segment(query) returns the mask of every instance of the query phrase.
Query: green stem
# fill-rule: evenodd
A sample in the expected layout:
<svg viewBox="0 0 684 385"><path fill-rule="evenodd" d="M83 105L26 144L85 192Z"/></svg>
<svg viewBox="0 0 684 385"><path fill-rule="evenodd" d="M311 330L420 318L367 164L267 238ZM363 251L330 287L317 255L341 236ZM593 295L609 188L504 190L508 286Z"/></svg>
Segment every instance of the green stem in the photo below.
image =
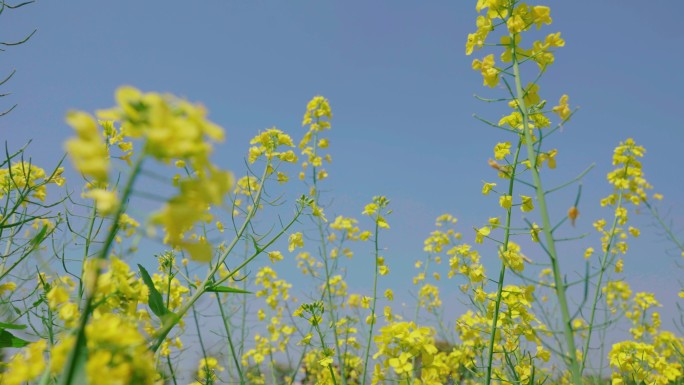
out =
<svg viewBox="0 0 684 385"><path fill-rule="evenodd" d="M333 301L330 283L331 270L329 264L329 256L327 250L327 240L325 236L323 221L321 217L317 215L316 223L319 233L321 245L321 252L324 263L325 272L327 301L330 314L335 344L335 350L341 375L342 385L347 385L346 378L346 367L342 355L340 347L339 338L337 331L337 319L335 307ZM312 166L312 176L314 192L314 200L316 207L319 207L319 200L320 194L318 188L317 166ZM318 131L316 131L313 137L314 147L312 152L315 159L318 155ZM320 117L315 120L319 123Z"/></svg>
<svg viewBox="0 0 684 385"><path fill-rule="evenodd" d="M333 301L330 281L331 275L328 258L326 243L326 239L324 234L322 220L318 217L317 226L318 224L319 233L321 238L322 252L326 277L326 291L325 289L331 320L336 354L338 359L343 385L346 385L345 370L345 366L342 357L337 330L337 319Z"/></svg>
<svg viewBox="0 0 684 385"><path fill-rule="evenodd" d="M173 367L170 357L171 356L167 356L167 365L168 365L171 377L174 384L175 385L177 385L176 376Z"/></svg>
<svg viewBox="0 0 684 385"><path fill-rule="evenodd" d="M375 266L374 270L373 293L373 298L371 308L371 319L369 332L364 357L363 381L362 384L365 385L366 383L370 349L372 338L375 321L377 298L377 290L379 262L379 226L376 219L375 227L374 246Z"/></svg>
<svg viewBox="0 0 684 385"><path fill-rule="evenodd" d="M216 297L221 315L229 346L230 351L233 358L234 363L240 379L240 385L245 385L246 383L240 364L238 360L237 356L232 339L231 334L229 323L224 310L218 292Z"/></svg>
<svg viewBox="0 0 684 385"><path fill-rule="evenodd" d="M605 248L604 253L601 259L599 276L594 295L591 311L590 320L588 326L588 331L586 343L583 351L583 355L581 365L581 371L584 370L588 353L592 333L595 320L595 315L599 298L601 293L604 273L608 268L614 258L609 259L609 257L616 234L618 223L618 218L616 215L611 226L610 235ZM617 200L618 204L615 210L616 213L622 208L623 200L623 191L619 190ZM624 177L628 177L629 161L624 168Z"/></svg>
<svg viewBox="0 0 684 385"><path fill-rule="evenodd" d="M563 325L563 332L566 340L567 348L566 356L573 383L577 385L582 385L581 369L576 354L576 348L566 292L560 267L554 238L551 232L552 228L543 187L537 165L537 154L534 147L529 119L529 113L525 104L516 46L512 48L512 55L517 101L523 120L523 129L528 158L536 191L536 196L542 222L542 226L554 278L555 290L561 313ZM512 42L516 36L511 35Z"/></svg>
<svg viewBox="0 0 684 385"><path fill-rule="evenodd" d="M95 221L97 217L97 211L94 205L91 211L91 216L89 222L88 231L85 240L84 254L83 259L82 268L82 272L85 272L86 262L89 256L90 245L91 245ZM79 303L84 293L84 287L83 278L79 282Z"/></svg>
<svg viewBox="0 0 684 385"><path fill-rule="evenodd" d="M195 326L197 331L199 344L200 346L205 365L204 371L205 379L210 383L211 376L211 372L206 365L207 365L207 353L203 339L196 310L194 304L191 308L192 310L192 314ZM186 265L185 271L187 275L190 275ZM198 375L202 375L199 372Z"/></svg>
<svg viewBox="0 0 684 385"><path fill-rule="evenodd" d="M276 377L275 370L275 360L273 356L273 351L269 349L269 362L271 378L272 384L278 384Z"/></svg>
<svg viewBox="0 0 684 385"><path fill-rule="evenodd" d="M322 345L324 348L324 353L325 351L325 343L324 338L320 329L317 322L313 324L315 329L316 330ZM331 364L328 364L327 366L329 370L332 379L333 385L337 385L337 380L336 382L335 374L333 368Z"/></svg>
<svg viewBox="0 0 684 385"><path fill-rule="evenodd" d="M496 338L498 318L500 311L506 268L505 260L502 254L507 251L510 237L512 213L512 207L509 207L506 212L506 219L503 244L500 249L501 256L502 260L499 277L497 285L497 293L490 334L489 346L487 356L487 363L486 370L485 385L490 385L492 378L492 370L494 354L494 347ZM509 177L508 195L512 197L515 183L515 173L517 168L519 155L521 150L522 140L520 137L519 139L512 166L511 173Z"/></svg>

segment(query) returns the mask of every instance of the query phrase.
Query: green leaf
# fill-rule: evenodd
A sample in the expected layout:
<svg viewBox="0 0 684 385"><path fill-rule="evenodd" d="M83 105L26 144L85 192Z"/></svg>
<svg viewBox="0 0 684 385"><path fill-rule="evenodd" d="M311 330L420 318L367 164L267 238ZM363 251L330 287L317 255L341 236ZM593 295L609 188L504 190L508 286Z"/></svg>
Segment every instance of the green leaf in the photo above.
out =
<svg viewBox="0 0 684 385"><path fill-rule="evenodd" d="M255 237L251 236L254 248L255 248L256 254L260 254L263 249L259 246Z"/></svg>
<svg viewBox="0 0 684 385"><path fill-rule="evenodd" d="M32 307L37 307L44 302L45 302L44 298L42 297L40 298L34 302L33 301Z"/></svg>
<svg viewBox="0 0 684 385"><path fill-rule="evenodd" d="M164 304L163 298L160 292L156 288L149 274L146 270L142 265L138 264L139 269L143 280L150 292L149 297L148 304L150 308L155 315L161 319L170 312Z"/></svg>
<svg viewBox="0 0 684 385"><path fill-rule="evenodd" d="M0 322L0 329L7 329L22 330L27 328L27 326L25 325L18 325L7 323Z"/></svg>
<svg viewBox="0 0 684 385"><path fill-rule="evenodd" d="M20 348L25 346L29 344L29 342L17 337L13 335L9 332L3 329L0 332L0 348Z"/></svg>
<svg viewBox="0 0 684 385"><path fill-rule="evenodd" d="M252 294L252 292L234 288L226 286L211 286L204 289L208 292L229 293L248 294Z"/></svg>
<svg viewBox="0 0 684 385"><path fill-rule="evenodd" d="M32 247L35 248L39 246L43 241L45 239L48 228L48 226L44 225L41 230L30 242Z"/></svg>
<svg viewBox="0 0 684 385"><path fill-rule="evenodd" d="M86 372L86 365L88 353L87 350L87 341L84 333L81 339L77 339L76 343L77 343L69 354L69 358L62 372L61 380L59 381L59 385L85 384L89 383Z"/></svg>

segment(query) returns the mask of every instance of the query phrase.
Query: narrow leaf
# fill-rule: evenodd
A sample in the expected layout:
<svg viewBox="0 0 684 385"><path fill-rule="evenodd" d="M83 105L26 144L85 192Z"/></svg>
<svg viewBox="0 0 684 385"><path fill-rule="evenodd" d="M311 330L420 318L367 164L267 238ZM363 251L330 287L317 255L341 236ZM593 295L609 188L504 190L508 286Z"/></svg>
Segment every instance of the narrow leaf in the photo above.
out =
<svg viewBox="0 0 684 385"><path fill-rule="evenodd" d="M69 359L62 372L62 374L59 385L86 384L89 382L86 372L87 352L87 341L84 333L82 340L78 338L77 343L69 354Z"/></svg>
<svg viewBox="0 0 684 385"><path fill-rule="evenodd" d="M44 225L41 230L30 242L33 248L37 247L42 243L45 238L48 229L48 225Z"/></svg>
<svg viewBox="0 0 684 385"><path fill-rule="evenodd" d="M148 305L154 314L161 319L165 315L169 313L169 310L165 307L162 295L156 288L149 274L146 270L142 265L138 264L139 269L143 280L150 292L149 295Z"/></svg>
<svg viewBox="0 0 684 385"><path fill-rule="evenodd" d="M38 306L44 302L44 300L42 297L40 298L34 302L33 303L32 305L34 308Z"/></svg>
<svg viewBox="0 0 684 385"><path fill-rule="evenodd" d="M13 335L9 332L3 329L0 332L0 348L20 348L25 346L29 344L29 342L17 337Z"/></svg>
<svg viewBox="0 0 684 385"><path fill-rule="evenodd" d="M27 328L27 326L25 325L19 325L7 323L0 322L0 329L9 329L22 330Z"/></svg>
<svg viewBox="0 0 684 385"><path fill-rule="evenodd" d="M212 287L207 287L205 290L209 292L228 293L248 294L252 294L252 292L234 288L226 286L210 286Z"/></svg>
<svg viewBox="0 0 684 385"><path fill-rule="evenodd" d="M256 254L260 254L263 249L259 246L255 237L253 236L251 236L254 248L255 248Z"/></svg>

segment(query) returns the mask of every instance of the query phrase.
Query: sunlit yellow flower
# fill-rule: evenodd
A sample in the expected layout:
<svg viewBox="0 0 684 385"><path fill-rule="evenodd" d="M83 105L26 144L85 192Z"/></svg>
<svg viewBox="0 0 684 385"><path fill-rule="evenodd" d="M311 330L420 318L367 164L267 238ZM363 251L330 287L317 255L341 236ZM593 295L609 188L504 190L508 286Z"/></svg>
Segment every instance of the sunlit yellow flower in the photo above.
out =
<svg viewBox="0 0 684 385"><path fill-rule="evenodd" d="M521 209L524 212L528 212L533 210L534 208L532 197L521 195L522 202Z"/></svg>
<svg viewBox="0 0 684 385"><path fill-rule="evenodd" d="M73 162L76 169L84 175L93 177L97 181L103 182L107 180L109 167L109 153L101 135L99 133L97 123L92 116L83 112L71 111L67 113L66 121L77 132L77 137L69 139L65 144L65 148Z"/></svg>
<svg viewBox="0 0 684 385"><path fill-rule="evenodd" d="M512 207L512 196L508 195L501 195L499 199L499 203L502 208L508 209Z"/></svg>
<svg viewBox="0 0 684 385"><path fill-rule="evenodd" d="M476 229L476 243L482 243L484 238L485 237L489 235L491 231L490 227L485 226L479 229Z"/></svg>
<svg viewBox="0 0 684 385"><path fill-rule="evenodd" d="M7 385L21 385L36 379L46 369L46 364L44 356L44 352L47 347L47 341L43 339L39 339L38 341L29 345L13 356L2 366L6 367L4 372L0 374L0 383Z"/></svg>
<svg viewBox="0 0 684 385"><path fill-rule="evenodd" d="M291 253L292 252L297 248L305 247L304 246L303 236L301 232L296 232L298 233L291 234L289 237L289 244L288 249Z"/></svg>
<svg viewBox="0 0 684 385"><path fill-rule="evenodd" d="M13 291L15 290L17 286L16 283L12 282L5 282L7 283L0 284L0 295L2 295L7 291Z"/></svg>
<svg viewBox="0 0 684 385"><path fill-rule="evenodd" d="M496 186L496 183L486 183L486 181L483 185L482 192L483 195L488 195L491 190Z"/></svg>
<svg viewBox="0 0 684 385"><path fill-rule="evenodd" d="M482 61L475 59L472 64L472 69L480 71L483 77L484 81L484 85L494 88L499 82L499 70L495 67L495 63L494 56L490 54L484 57Z"/></svg>
<svg viewBox="0 0 684 385"><path fill-rule="evenodd" d="M504 143L499 143L495 146L494 150L495 158L499 160L505 159L506 155L510 154L511 143L509 142L502 142Z"/></svg>
<svg viewBox="0 0 684 385"><path fill-rule="evenodd" d="M570 117L571 111L568 104L568 99L569 99L568 95L562 95L560 99L559 104L558 106L553 107L553 112L557 114L558 114L561 119L566 120Z"/></svg>
<svg viewBox="0 0 684 385"><path fill-rule="evenodd" d="M107 215L113 213L117 209L119 203L115 191L108 190L104 189L97 188L86 191L81 195L85 198L90 198L94 200L96 209L102 214Z"/></svg>

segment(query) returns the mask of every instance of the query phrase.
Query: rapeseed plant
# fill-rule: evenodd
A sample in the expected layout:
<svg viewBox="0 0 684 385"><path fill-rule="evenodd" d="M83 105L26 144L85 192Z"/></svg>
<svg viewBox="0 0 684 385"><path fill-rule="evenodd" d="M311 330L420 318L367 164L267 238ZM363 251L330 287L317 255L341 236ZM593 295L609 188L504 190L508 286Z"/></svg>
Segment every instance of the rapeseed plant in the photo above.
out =
<svg viewBox="0 0 684 385"><path fill-rule="evenodd" d="M439 216L424 242L425 257L415 263L415 310L409 315L394 302L402 287L390 285L392 255L383 248L380 234L390 230L390 199L378 194L361 209L359 219L343 215L327 216L322 183L330 176L324 166L330 163L332 109L328 99L316 95L305 108L302 139L273 127L256 133L246 153L247 174L238 178L210 161L214 146L226 138L223 129L208 119L204 107L168 94L144 93L128 85L116 91L116 106L94 114L71 110L65 118L76 134L64 144L73 166L85 180L82 196L89 211L82 234L76 230L73 213L51 214L49 185L63 186L61 164L49 172L24 160L22 149L0 164L0 244L5 250L0 267L0 303L18 313L0 326L2 348L20 348L0 366L0 384L178 384L186 347L195 343L201 351L190 384L331 384L335 385L400 384L585 384L592 374L588 368L598 335L602 347L606 329L624 316L631 338L600 350L611 369L612 384L667 384L684 382L684 339L663 329L658 301L652 293L634 292L622 277L629 241L642 233L629 221L641 206L647 207L677 246L681 245L651 203L663 197L652 194L641 163L646 150L631 139L620 142L613 154L613 169L606 177L612 192L600 201L613 217L592 222L600 240L574 257L587 263L585 275L571 283L561 263L574 256L559 246L561 225L575 226L580 214L581 176L548 190L541 175L557 168L558 149L541 148L574 115L567 95L560 96L558 104L547 108L540 82L555 61L555 50L566 44L558 31L535 38L535 31L552 24L550 7L513 0L476 0L476 30L466 38L466 55L488 49L499 50L472 61L472 68L480 73L485 87L506 92L503 98L481 100L503 102L506 111L498 121L480 120L507 133L493 146L492 177L480 190L502 212L467 231L457 230L458 219L449 214ZM38 272L36 280L14 279L51 236L65 227L80 240L80 270L73 273L65 255L57 255L64 273ZM289 218L263 230L257 218L268 218L269 209L282 204L265 190L291 182L288 167L298 164L302 191ZM167 249L156 256L157 269L151 275L141 263L136 270L129 264L143 236L157 241ZM554 223L549 208L553 192L578 184L575 201L565 203L568 212ZM299 280L285 280L279 272L282 265L295 263L314 291L300 304ZM349 263L372 274L373 280L365 292L348 284ZM160 179L173 194L168 199L145 191L144 178ZM131 209L137 196L153 197L161 203L157 210L146 214ZM452 320L445 319L445 303L465 302L469 309ZM221 330L207 330L200 320L216 314ZM18 286L31 287L31 294L18 300ZM498 262L498 271L487 271L488 260ZM27 341L12 334L26 329ZM534 73L533 82L522 81L527 72ZM173 176L159 175L159 167Z"/></svg>

